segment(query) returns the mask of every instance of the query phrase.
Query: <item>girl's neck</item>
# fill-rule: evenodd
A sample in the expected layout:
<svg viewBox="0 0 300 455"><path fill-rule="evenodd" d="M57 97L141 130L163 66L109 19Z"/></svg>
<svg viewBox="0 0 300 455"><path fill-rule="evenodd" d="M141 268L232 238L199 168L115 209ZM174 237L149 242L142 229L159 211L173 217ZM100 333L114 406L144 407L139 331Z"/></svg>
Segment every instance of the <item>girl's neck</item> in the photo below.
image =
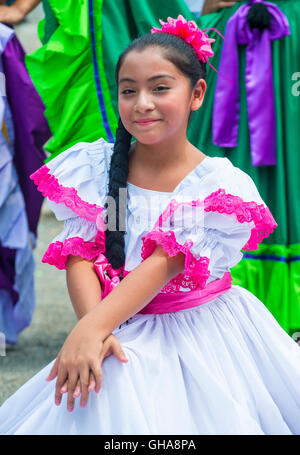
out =
<svg viewBox="0 0 300 455"><path fill-rule="evenodd" d="M199 159L202 153L197 149L185 138L180 140L176 139L173 144L168 141L168 144L162 143L151 145L142 144L137 141L133 144L130 154L132 163L134 162L135 167L141 169L146 169L150 172L155 172L157 170L170 169L188 165L193 159Z"/></svg>
<svg viewBox="0 0 300 455"><path fill-rule="evenodd" d="M146 188L150 190L164 192L173 192L184 178L194 169L207 156L187 141L178 152L176 143L176 153L168 155L165 148L157 148L151 147L143 148L142 144L136 143L132 144L129 156L129 172L127 180L130 183L141 188ZM155 160L151 159L155 154ZM137 153L144 154L139 156ZM158 154L161 153L161 158Z"/></svg>

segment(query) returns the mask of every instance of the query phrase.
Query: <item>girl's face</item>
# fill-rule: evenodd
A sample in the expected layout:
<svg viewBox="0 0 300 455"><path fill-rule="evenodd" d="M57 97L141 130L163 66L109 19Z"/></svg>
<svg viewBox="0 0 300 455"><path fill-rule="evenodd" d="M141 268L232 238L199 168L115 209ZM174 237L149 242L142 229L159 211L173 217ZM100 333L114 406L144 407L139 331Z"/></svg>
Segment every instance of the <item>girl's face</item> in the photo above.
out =
<svg viewBox="0 0 300 455"><path fill-rule="evenodd" d="M176 137L180 137L180 133L185 135L190 111L198 109L202 103L206 87L205 81L201 78L195 90L191 90L190 81L176 66L164 57L161 49L157 47L150 47L140 52L132 50L125 58L119 72L118 83L118 94L119 112L125 128L141 143L147 145L157 144L163 141Z"/></svg>

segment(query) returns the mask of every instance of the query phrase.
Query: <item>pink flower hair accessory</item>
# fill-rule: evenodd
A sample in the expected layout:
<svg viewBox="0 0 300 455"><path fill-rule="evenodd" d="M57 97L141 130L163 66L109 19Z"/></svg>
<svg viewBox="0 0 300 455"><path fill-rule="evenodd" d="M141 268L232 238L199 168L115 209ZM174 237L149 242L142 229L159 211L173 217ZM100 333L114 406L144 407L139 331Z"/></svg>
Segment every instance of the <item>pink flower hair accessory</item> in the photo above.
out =
<svg viewBox="0 0 300 455"><path fill-rule="evenodd" d="M211 47L211 43L215 42L215 39L209 37L205 32L208 30L214 30L224 39L223 35L215 28L199 29L197 25L194 21L187 21L181 14L175 19L168 16L167 22L163 22L160 18L159 21L162 26L162 30L156 27L152 27L151 33L165 33L172 34L181 38L185 40L189 44L193 47L200 61L207 63L217 72L218 72L208 61L209 57L213 56L214 53ZM225 78L230 82L232 82L229 79Z"/></svg>

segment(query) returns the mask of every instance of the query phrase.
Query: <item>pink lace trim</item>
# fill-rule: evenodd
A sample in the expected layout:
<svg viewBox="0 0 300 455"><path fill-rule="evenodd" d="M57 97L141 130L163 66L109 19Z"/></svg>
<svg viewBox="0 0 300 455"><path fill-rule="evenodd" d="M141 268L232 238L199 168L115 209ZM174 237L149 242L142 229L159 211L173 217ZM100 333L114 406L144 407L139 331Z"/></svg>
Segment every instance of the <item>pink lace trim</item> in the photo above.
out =
<svg viewBox="0 0 300 455"><path fill-rule="evenodd" d="M173 198L170 203L161 215L155 225L155 228L159 226L168 219L177 208L181 205L200 206L204 206L204 210L207 212L213 211L214 212L229 214L235 214L236 218L239 223L250 222L254 222L255 226L251 231L250 238L242 249L245 250L258 250L258 244L262 242L264 238L268 237L274 230L278 226L268 207L264 206L263 204L259 205L255 201L246 202L238 196L227 194L224 189L220 189L211 194L203 200L196 200L188 202L178 202Z"/></svg>
<svg viewBox="0 0 300 455"><path fill-rule="evenodd" d="M251 235L248 241L243 248L243 250L254 250L258 249L258 245L262 242L264 238L268 237L274 230L278 226L269 209L262 204L260 205L253 201L249 202L245 202L238 196L227 194L224 189L219 189L219 190L209 195L205 200L205 211L215 211L222 213L230 214L234 213L239 223L250 222L254 222L255 226L251 231Z"/></svg>
<svg viewBox="0 0 300 455"><path fill-rule="evenodd" d="M193 244L192 240L188 240L182 245L178 244L173 231L162 231L159 226L166 222L180 205L203 206L206 212L215 211L219 213L231 214L235 214L236 218L239 223L250 222L254 222L255 226L251 231L250 238L243 248L243 250L251 250L258 249L258 244L260 243L273 232L277 225L269 209L262 204L260 205L253 201L249 202L245 202L238 196L227 194L224 189L219 189L203 200L197 200L189 202L178 202L173 198L155 224L154 229L143 237L142 255L143 261L152 254L157 244L160 244L163 248L170 256L174 256L181 252L185 253L185 273L180 274L175 277L163 288L161 292L176 292L180 290L180 287L192 289L204 288L210 273L208 269L209 261L208 257L201 257L197 261L190 251Z"/></svg>
<svg viewBox="0 0 300 455"><path fill-rule="evenodd" d="M82 238L78 237L74 237L64 240L64 242L56 241L55 243L51 243L45 253L41 262L56 266L60 270L66 269L66 265L67 261L69 255L80 256L85 259L92 260L105 250L105 245L104 232L98 231L94 242L85 242Z"/></svg>
<svg viewBox="0 0 300 455"><path fill-rule="evenodd" d="M188 240L181 246L176 240L175 235L173 231L165 231L160 230L153 230L141 238L143 242L141 254L143 261L152 254L158 244L160 244L166 253L170 256L174 256L181 252L185 254L185 272L179 274L170 281L160 292L176 292L180 291L180 287L192 289L203 289L205 286L210 273L208 269L209 262L209 258L205 257L200 257L198 261L190 251L193 244L192 240Z"/></svg>
<svg viewBox="0 0 300 455"><path fill-rule="evenodd" d="M50 169L45 165L29 176L37 186L38 190L42 193L44 197L48 197L52 201L56 203L63 203L75 213L89 221L97 221L97 217L102 213L103 207L98 206L95 204L90 204L84 201L79 197L75 188L65 187L59 184L57 178L50 173Z"/></svg>

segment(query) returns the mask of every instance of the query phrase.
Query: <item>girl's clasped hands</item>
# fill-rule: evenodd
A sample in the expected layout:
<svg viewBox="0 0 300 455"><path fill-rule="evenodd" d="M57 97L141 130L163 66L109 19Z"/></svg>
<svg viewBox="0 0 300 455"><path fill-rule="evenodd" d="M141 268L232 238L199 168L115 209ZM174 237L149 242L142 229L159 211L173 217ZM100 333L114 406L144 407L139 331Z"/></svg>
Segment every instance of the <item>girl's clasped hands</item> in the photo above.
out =
<svg viewBox="0 0 300 455"><path fill-rule="evenodd" d="M89 373L89 378L87 383L82 388L82 380L78 377L76 384L70 382L70 378L67 378L62 386L60 384L58 378L56 387L55 400L56 405L61 405L62 394L68 393L67 409L71 412L74 408L75 399L81 395L80 406L85 407L87 403L89 392L95 391L98 394L102 385L102 371L101 366L104 359L112 354L123 363L128 361L123 351L120 343L114 334L110 334L102 343L99 359L98 371L96 376L91 370ZM58 355L54 365L49 375L45 380L50 381L57 377L59 368L59 362L61 359L61 350Z"/></svg>

